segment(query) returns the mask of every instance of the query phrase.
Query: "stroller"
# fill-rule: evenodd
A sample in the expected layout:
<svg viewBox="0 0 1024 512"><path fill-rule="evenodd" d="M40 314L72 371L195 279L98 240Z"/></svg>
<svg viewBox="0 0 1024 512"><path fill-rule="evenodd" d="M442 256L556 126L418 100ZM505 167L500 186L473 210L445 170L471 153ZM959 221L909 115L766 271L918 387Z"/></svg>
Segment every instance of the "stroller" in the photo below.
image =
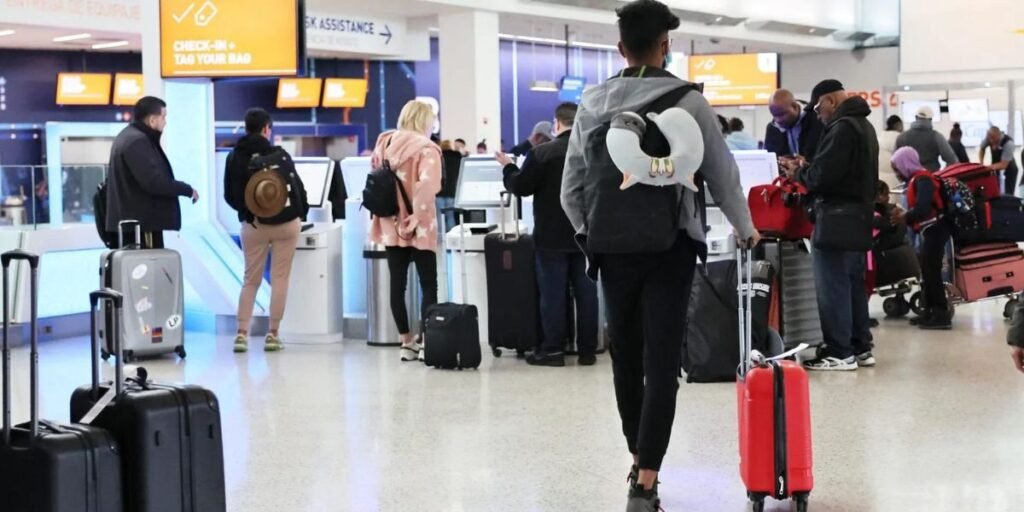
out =
<svg viewBox="0 0 1024 512"><path fill-rule="evenodd" d="M919 288L921 276L920 263L916 253L907 239L905 227L901 226L894 226L886 222L876 222L875 235L867 279L870 294L874 293L884 298L883 309L888 318L902 318L912 311L920 315L922 311L920 290L914 291ZM880 207L876 213L876 219L884 219L888 214L887 208Z"/></svg>

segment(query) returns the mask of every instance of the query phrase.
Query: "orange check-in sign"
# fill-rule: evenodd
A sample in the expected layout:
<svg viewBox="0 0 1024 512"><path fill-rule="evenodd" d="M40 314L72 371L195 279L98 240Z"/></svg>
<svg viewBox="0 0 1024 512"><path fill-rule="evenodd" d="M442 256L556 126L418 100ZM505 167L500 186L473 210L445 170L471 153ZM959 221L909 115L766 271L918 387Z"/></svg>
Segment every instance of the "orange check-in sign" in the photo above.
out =
<svg viewBox="0 0 1024 512"><path fill-rule="evenodd" d="M284 76L298 74L298 39L297 0L160 0L162 76L167 77Z"/></svg>
<svg viewBox="0 0 1024 512"><path fill-rule="evenodd" d="M713 106L763 105L768 103L771 95L778 86L778 55L773 53L753 54L707 55L693 56L689 58L689 81L704 84L704 95Z"/></svg>
<svg viewBox="0 0 1024 512"><path fill-rule="evenodd" d="M321 90L322 80L317 78L283 78L279 80L277 102L277 108L310 108L319 106Z"/></svg>
<svg viewBox="0 0 1024 512"><path fill-rule="evenodd" d="M144 79L142 74L116 73L114 80L114 85L113 104L121 106L129 105L133 105L144 96Z"/></svg>
<svg viewBox="0 0 1024 512"><path fill-rule="evenodd" d="M59 73L57 82L56 103L60 105L109 105L110 101L111 81L111 74L102 73Z"/></svg>
<svg viewBox="0 0 1024 512"><path fill-rule="evenodd" d="M365 106L368 89L368 82L364 79L353 79L329 78L325 80L322 107L350 108L361 108Z"/></svg>

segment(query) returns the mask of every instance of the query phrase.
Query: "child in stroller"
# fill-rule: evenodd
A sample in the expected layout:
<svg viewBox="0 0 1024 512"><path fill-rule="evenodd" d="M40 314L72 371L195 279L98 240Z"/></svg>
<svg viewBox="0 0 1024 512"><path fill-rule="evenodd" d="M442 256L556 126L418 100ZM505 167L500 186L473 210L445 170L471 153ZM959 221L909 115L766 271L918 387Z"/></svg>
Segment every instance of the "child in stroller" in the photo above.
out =
<svg viewBox="0 0 1024 512"><path fill-rule="evenodd" d="M906 224L893 224L893 211L901 207L890 202L890 188L885 182L879 180L875 205L874 228L875 234L872 251L873 269L868 280L873 288L873 292L886 299L883 303L883 308L887 317L894 318L904 317L912 310L919 315L920 294L916 291L908 301L907 297L920 282L920 265L916 254L908 241Z"/></svg>

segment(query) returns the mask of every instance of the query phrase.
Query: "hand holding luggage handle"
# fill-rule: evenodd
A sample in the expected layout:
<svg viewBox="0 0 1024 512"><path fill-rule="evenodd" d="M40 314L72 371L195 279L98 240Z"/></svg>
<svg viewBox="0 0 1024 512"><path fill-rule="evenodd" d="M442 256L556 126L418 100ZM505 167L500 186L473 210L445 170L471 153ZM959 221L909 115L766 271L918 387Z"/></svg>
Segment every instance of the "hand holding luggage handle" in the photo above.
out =
<svg viewBox="0 0 1024 512"><path fill-rule="evenodd" d="M30 439L34 439L38 436L39 426L38 395L38 365L37 308L38 296L37 289L38 269L40 259L38 255L20 250L12 250L0 255L3 272L3 338L2 342L3 420L2 428L4 445L9 447L11 440L11 402L10 365L11 357L9 345L9 326L10 322L9 299L9 269L12 261L27 261L31 270L30 299L31 303L30 332L30 434Z"/></svg>

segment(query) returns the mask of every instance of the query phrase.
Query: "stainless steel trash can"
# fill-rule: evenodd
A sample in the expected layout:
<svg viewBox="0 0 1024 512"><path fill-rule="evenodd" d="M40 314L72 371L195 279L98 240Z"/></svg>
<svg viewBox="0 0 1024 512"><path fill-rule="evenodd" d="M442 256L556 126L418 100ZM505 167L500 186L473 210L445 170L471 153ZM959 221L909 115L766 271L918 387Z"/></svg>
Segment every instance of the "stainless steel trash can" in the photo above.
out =
<svg viewBox="0 0 1024 512"><path fill-rule="evenodd" d="M393 317L390 304L390 288L391 278L384 248L376 243L364 247L363 255L366 262L367 290L367 344L371 346L400 346L400 335ZM420 307L421 301L418 277L415 271L415 266L410 264L409 271L407 276L406 307L409 314L409 323L412 333L418 333L420 325Z"/></svg>

